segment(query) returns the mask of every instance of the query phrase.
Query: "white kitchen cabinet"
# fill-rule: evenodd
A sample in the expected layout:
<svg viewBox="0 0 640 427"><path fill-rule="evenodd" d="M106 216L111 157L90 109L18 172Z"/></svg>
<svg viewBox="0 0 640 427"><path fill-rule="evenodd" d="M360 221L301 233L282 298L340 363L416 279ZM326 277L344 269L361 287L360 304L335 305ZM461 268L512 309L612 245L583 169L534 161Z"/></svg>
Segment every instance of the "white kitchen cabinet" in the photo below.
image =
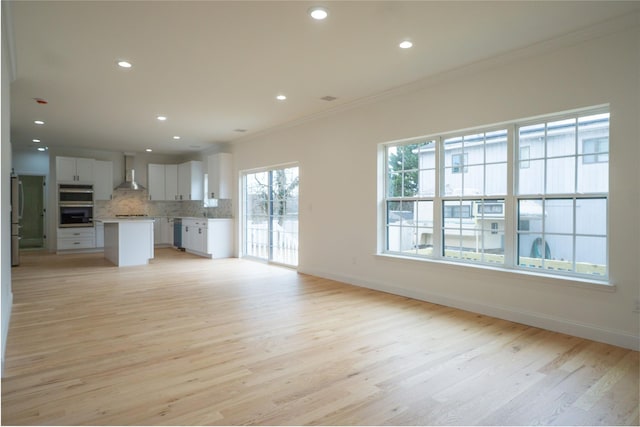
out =
<svg viewBox="0 0 640 427"><path fill-rule="evenodd" d="M178 164L169 164L165 166L165 200L178 200Z"/></svg>
<svg viewBox="0 0 640 427"><path fill-rule="evenodd" d="M154 244L157 246L171 246L173 243L173 218L159 217L155 218L154 225Z"/></svg>
<svg viewBox="0 0 640 427"><path fill-rule="evenodd" d="M207 160L208 166L207 170L208 176L208 190L207 199L230 199L232 191L232 154L228 153L219 153L208 156Z"/></svg>
<svg viewBox="0 0 640 427"><path fill-rule="evenodd" d="M167 200L165 192L166 188L165 181L165 165L161 164L152 164L148 164L147 187L149 196L149 200L158 201Z"/></svg>
<svg viewBox="0 0 640 427"><path fill-rule="evenodd" d="M178 190L179 200L203 200L203 178L202 161L190 161L178 165Z"/></svg>
<svg viewBox="0 0 640 427"><path fill-rule="evenodd" d="M178 165L174 164L148 164L148 182L149 200L156 201L170 201L179 200L178 195Z"/></svg>
<svg viewBox="0 0 640 427"><path fill-rule="evenodd" d="M79 183L94 184L94 171L95 159L64 157L57 156L56 159L56 176L57 182L72 182Z"/></svg>
<svg viewBox="0 0 640 427"><path fill-rule="evenodd" d="M206 236L207 240L206 251L212 258L227 258L233 256L233 219L219 218L221 219L207 219L207 225Z"/></svg>
<svg viewBox="0 0 640 427"><path fill-rule="evenodd" d="M95 160L94 167L94 200L111 200L113 188L113 165L111 161L103 161Z"/></svg>
<svg viewBox="0 0 640 427"><path fill-rule="evenodd" d="M98 248L104 248L104 224L101 222L99 222L95 224L95 247Z"/></svg>
<svg viewBox="0 0 640 427"><path fill-rule="evenodd" d="M92 249L96 247L95 229L92 227L79 227L75 228L57 228L57 251L86 249Z"/></svg>
<svg viewBox="0 0 640 427"><path fill-rule="evenodd" d="M233 256L232 231L233 219L182 218L182 240L183 246L187 252L211 258L224 258Z"/></svg>

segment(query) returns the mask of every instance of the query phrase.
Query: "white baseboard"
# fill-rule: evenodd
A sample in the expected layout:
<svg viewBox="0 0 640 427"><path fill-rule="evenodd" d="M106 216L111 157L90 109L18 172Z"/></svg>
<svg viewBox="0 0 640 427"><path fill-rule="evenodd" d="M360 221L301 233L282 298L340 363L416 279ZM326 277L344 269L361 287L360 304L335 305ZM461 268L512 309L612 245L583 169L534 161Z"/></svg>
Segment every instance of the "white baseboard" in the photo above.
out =
<svg viewBox="0 0 640 427"><path fill-rule="evenodd" d="M568 319L541 313L523 311L509 307L482 303L425 291L409 290L390 285L348 276L310 269L304 270L298 269L300 273L312 275L337 281L352 285L420 300L485 315L540 328L609 344L638 351L640 351L640 337L621 331L604 328L596 325L581 323Z"/></svg>

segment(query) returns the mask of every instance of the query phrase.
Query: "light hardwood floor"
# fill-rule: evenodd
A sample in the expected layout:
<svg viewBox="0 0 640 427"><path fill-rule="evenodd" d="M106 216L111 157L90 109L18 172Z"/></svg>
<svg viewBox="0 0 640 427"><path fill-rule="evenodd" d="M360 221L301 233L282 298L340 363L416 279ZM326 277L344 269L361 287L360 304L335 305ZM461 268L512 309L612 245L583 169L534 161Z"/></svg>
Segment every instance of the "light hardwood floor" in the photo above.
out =
<svg viewBox="0 0 640 427"><path fill-rule="evenodd" d="M639 425L639 354L633 351L419 301L350 286L285 269L237 259L209 260L166 249L157 251L150 266L114 268L98 254L76 255L23 254L21 266L13 269L14 306L8 338L5 376L2 380L2 424L93 425L311 424L342 425L526 424Z"/></svg>

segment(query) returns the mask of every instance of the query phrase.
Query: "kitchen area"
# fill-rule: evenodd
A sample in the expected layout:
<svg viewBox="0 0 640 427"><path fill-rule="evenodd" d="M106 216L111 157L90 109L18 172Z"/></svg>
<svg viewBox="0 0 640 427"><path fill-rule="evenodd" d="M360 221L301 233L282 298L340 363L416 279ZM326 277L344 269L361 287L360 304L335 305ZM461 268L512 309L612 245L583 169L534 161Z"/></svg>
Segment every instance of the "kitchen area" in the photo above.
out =
<svg viewBox="0 0 640 427"><path fill-rule="evenodd" d="M41 153L37 159L32 152L13 152L16 169L15 181L20 181L21 176L42 175L45 182L43 217L46 223L42 249L61 254L83 252L104 252L106 259L119 266L147 264L153 257L156 248L172 248L208 258L225 258L233 256L232 154L226 153L201 153L192 160L177 159L160 155L152 156L139 153L91 152L82 157L49 154L45 164ZM19 208L21 202L18 196L16 204ZM19 244L19 238L11 240Z"/></svg>

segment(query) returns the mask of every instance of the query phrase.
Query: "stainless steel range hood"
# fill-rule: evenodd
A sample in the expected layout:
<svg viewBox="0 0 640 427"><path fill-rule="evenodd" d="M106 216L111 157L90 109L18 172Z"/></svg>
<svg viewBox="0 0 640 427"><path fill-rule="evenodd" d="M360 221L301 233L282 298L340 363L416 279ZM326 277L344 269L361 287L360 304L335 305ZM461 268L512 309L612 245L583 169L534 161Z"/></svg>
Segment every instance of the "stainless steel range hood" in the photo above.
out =
<svg viewBox="0 0 640 427"><path fill-rule="evenodd" d="M125 171L124 182L115 188L115 190L144 190L145 188L141 185L136 182L135 179L134 161L135 161L134 153L125 153L124 160L124 169Z"/></svg>

